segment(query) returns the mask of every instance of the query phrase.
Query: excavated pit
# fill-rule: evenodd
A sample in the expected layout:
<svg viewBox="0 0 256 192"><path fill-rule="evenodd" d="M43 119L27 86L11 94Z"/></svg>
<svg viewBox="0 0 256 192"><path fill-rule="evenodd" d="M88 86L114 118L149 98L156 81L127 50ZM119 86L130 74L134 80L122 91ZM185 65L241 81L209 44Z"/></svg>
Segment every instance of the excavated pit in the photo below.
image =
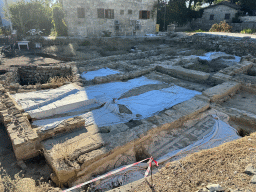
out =
<svg viewBox="0 0 256 192"><path fill-rule="evenodd" d="M49 82L50 78L58 77L63 77L65 78L73 75L72 73L72 69L67 67L63 67L47 66L22 66L24 67L19 67L17 72L18 80L20 85L29 85L44 84L48 82Z"/></svg>
<svg viewBox="0 0 256 192"><path fill-rule="evenodd" d="M237 77L244 74L250 69L248 73L252 74L252 62L239 59L234 56L225 56L219 52L209 61L204 58L186 55L187 49L178 50L182 54L175 56L172 48L166 45L161 45L155 50L138 52L93 59L76 65L77 74L74 74L74 69L70 67L42 66L30 66L17 68L18 84L27 85L43 84L49 81L50 77L59 76L66 77L72 75L79 75L77 82L46 90L33 90L29 93L22 93L17 90L11 95L2 87L2 111L1 116L11 139L17 160L24 160L38 156L40 149L54 172L52 179L57 184L69 186L83 182L114 169L152 156L156 159L160 159L168 153L185 148L202 139L213 131L217 117L227 124L230 116L230 124L237 129L240 136L246 136L248 130L240 126L239 121L243 120L248 122L248 128L253 124L255 116L238 116L230 112L229 106L252 113L254 108L249 103L247 107L238 104L245 102L254 104L255 100L250 93L245 93L243 79ZM104 75L95 75L100 71ZM168 101L162 103L157 101ZM13 124L13 120L17 121Z"/></svg>

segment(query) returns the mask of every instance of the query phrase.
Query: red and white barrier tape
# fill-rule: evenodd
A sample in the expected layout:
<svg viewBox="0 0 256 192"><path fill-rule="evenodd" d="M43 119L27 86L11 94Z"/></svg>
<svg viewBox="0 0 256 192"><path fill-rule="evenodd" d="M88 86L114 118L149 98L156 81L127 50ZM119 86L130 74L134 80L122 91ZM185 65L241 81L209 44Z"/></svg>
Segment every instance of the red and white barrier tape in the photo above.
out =
<svg viewBox="0 0 256 192"><path fill-rule="evenodd" d="M151 156L149 163L149 165L145 173L144 177L147 177L150 171L152 164L153 161L156 165L157 166L159 166L157 161L155 161Z"/></svg>
<svg viewBox="0 0 256 192"><path fill-rule="evenodd" d="M79 188L90 183L93 183L94 182L115 174L131 167L143 162L149 159L150 161L149 160L149 165L147 170L145 174L145 178L147 176L150 170L151 164L152 166L152 160L158 167L158 162L156 161L151 157L152 158L148 158L138 162L128 165L124 167L108 173L99 177L93 179L84 183L80 184L66 190L65 190L61 192L66 192L71 191L75 189Z"/></svg>

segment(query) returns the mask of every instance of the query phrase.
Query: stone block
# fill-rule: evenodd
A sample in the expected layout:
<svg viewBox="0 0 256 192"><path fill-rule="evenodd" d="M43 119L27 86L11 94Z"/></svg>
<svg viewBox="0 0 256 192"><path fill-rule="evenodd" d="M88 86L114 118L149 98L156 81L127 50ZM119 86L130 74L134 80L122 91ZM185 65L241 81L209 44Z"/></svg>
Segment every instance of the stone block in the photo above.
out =
<svg viewBox="0 0 256 192"><path fill-rule="evenodd" d="M206 110L210 107L210 103L204 100L199 99L195 97L193 97L193 98L189 100L174 106L173 109L177 111L178 113L182 114L182 118L187 119L189 119Z"/></svg>
<svg viewBox="0 0 256 192"><path fill-rule="evenodd" d="M58 134L70 131L71 130L79 128L84 127L85 123L85 121L82 117L76 116L78 117L71 118L64 121L56 127L52 129L46 130L41 130L40 127L37 131L38 136L39 134L40 140L44 140L48 138L50 138ZM32 135L31 137L33 137Z"/></svg>
<svg viewBox="0 0 256 192"><path fill-rule="evenodd" d="M231 76L218 72L219 73L215 73L211 78L216 84L220 84L226 81L229 81L233 78Z"/></svg>
<svg viewBox="0 0 256 192"><path fill-rule="evenodd" d="M210 75L211 74L199 71L192 70L183 68L179 66L171 66L169 67L160 67L160 72L163 72L175 77L181 78L183 79L190 80L194 81L199 82L205 81L209 79ZM156 68L159 69L159 67Z"/></svg>
<svg viewBox="0 0 256 192"><path fill-rule="evenodd" d="M231 94L236 92L237 91L241 88L241 84L240 83L229 81L231 82L226 82L222 84L216 86L208 89L203 92L203 96L204 95L210 98L211 102L215 102Z"/></svg>

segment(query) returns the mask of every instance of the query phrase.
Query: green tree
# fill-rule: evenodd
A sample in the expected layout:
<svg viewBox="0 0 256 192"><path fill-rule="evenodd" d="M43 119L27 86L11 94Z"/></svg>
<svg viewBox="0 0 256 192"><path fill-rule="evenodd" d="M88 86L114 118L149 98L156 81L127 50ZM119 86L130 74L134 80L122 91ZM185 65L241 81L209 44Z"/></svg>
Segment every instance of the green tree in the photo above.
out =
<svg viewBox="0 0 256 192"><path fill-rule="evenodd" d="M56 4L54 4L52 8L53 8L52 17L53 21L52 19L53 26L54 24L54 29L58 37L59 36L66 36L69 34L67 33L68 29L64 19L64 12L62 8L62 5L58 3Z"/></svg>
<svg viewBox="0 0 256 192"><path fill-rule="evenodd" d="M38 29L43 30L44 28L44 34L47 35L50 33L52 27L51 18L51 8L49 4L49 1L39 0L33 0L29 2L25 2L24 0L14 3L10 4L9 7L10 15L12 24L14 29L18 30L19 33L23 35L28 31L31 29ZM7 14L5 11L5 15L7 16Z"/></svg>

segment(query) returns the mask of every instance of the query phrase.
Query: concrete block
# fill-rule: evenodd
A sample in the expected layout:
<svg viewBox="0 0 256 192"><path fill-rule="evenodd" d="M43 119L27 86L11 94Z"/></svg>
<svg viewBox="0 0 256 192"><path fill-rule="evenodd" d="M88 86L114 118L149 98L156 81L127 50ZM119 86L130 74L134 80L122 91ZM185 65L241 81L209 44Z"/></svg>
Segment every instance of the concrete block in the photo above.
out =
<svg viewBox="0 0 256 192"><path fill-rule="evenodd" d="M237 91L241 88L241 84L240 83L229 81L231 82L226 82L222 84L216 86L208 89L203 92L203 95L208 96L210 98L211 102L215 102Z"/></svg>

